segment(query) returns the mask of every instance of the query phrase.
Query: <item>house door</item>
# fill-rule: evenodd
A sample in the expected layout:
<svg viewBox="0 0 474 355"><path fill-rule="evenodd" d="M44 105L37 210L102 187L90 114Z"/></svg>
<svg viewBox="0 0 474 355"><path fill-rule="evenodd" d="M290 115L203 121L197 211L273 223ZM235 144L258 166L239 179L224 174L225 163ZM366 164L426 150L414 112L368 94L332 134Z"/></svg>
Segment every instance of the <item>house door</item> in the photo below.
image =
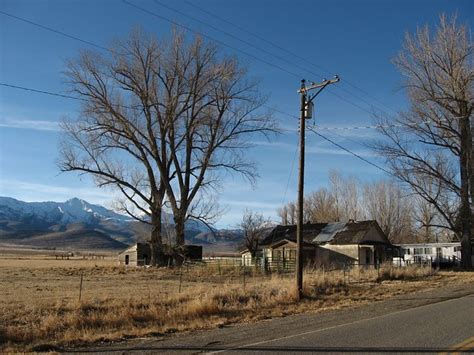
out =
<svg viewBox="0 0 474 355"><path fill-rule="evenodd" d="M365 266L366 264L366 266L371 264L370 260L371 258L371 254L370 256L371 252L370 249L366 249Z"/></svg>
<svg viewBox="0 0 474 355"><path fill-rule="evenodd" d="M129 255L125 255L125 265L129 265Z"/></svg>

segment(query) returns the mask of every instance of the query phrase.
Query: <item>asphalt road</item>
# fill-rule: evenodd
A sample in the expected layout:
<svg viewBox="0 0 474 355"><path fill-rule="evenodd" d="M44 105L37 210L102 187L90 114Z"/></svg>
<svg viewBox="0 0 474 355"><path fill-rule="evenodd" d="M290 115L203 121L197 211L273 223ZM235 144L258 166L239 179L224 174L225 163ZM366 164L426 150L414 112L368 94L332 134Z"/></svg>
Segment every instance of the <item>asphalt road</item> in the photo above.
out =
<svg viewBox="0 0 474 355"><path fill-rule="evenodd" d="M300 352L317 353L413 353L474 352L474 284L460 287L436 290L398 297L389 300L355 308L316 314L303 314L251 324L243 324L207 331L202 331L156 339L144 339L126 343L78 350L80 352L115 353L143 352L180 353L296 353Z"/></svg>

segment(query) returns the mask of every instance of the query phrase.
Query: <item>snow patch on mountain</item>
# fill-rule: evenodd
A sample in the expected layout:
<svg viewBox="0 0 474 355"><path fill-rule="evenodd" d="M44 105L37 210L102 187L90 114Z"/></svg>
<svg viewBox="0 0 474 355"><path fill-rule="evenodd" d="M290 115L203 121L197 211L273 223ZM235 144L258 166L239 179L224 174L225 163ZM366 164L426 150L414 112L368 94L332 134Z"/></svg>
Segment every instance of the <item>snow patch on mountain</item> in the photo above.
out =
<svg viewBox="0 0 474 355"><path fill-rule="evenodd" d="M119 214L109 210L102 206L92 204L78 198L73 198L63 202L54 202L50 201L44 202L24 202L8 197L0 197L0 218L3 219L35 219L42 220L49 223L62 223L64 224L76 222L80 222L91 223L99 220L112 219L119 222L127 222L132 221L130 217Z"/></svg>

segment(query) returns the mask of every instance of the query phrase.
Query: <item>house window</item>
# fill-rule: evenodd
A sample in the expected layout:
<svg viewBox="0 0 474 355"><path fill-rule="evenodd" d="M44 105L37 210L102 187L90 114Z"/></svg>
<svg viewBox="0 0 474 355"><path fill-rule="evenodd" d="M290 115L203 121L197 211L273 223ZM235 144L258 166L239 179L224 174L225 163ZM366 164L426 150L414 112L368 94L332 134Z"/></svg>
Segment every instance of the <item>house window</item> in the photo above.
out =
<svg viewBox="0 0 474 355"><path fill-rule="evenodd" d="M423 248L414 248L414 255L422 255L423 253Z"/></svg>
<svg viewBox="0 0 474 355"><path fill-rule="evenodd" d="M424 248L424 253L427 254L432 254L432 248Z"/></svg>
<svg viewBox="0 0 474 355"><path fill-rule="evenodd" d="M410 255L411 251L410 248L405 248L407 249L404 249L405 254Z"/></svg>
<svg viewBox="0 0 474 355"><path fill-rule="evenodd" d="M296 250L290 250L289 253L289 258L292 259L296 259Z"/></svg>
<svg viewBox="0 0 474 355"><path fill-rule="evenodd" d="M129 265L129 255L125 255L125 265Z"/></svg>

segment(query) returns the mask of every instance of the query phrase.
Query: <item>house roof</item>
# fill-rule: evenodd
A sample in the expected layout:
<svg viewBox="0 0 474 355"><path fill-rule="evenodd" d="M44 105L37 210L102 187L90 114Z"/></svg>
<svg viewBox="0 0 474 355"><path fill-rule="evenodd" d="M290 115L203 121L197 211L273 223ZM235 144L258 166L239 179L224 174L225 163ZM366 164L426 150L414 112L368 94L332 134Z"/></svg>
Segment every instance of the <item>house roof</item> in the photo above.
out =
<svg viewBox="0 0 474 355"><path fill-rule="evenodd" d="M271 245L285 239L289 241L296 242L296 225L278 225L268 231L266 235L263 239L260 244L263 245ZM303 241L311 243L314 238L328 223L322 223L310 224L308 223L303 225Z"/></svg>
<svg viewBox="0 0 474 355"><path fill-rule="evenodd" d="M380 228L377 222L373 220L368 221L346 222L304 224L303 230L303 240L305 243L318 244L373 244L390 244L389 240ZM289 225L285 226L278 226L272 229L268 235L262 240L261 245L272 245L282 240L296 241L296 225ZM376 237L367 233L375 228L377 230Z"/></svg>
<svg viewBox="0 0 474 355"><path fill-rule="evenodd" d="M357 222L348 222L333 234L328 242L332 244L391 244L384 232L380 228L380 227L376 221L359 221ZM378 232L376 236L380 238L373 238L367 234L369 231L375 228ZM314 241L319 242L318 239Z"/></svg>

